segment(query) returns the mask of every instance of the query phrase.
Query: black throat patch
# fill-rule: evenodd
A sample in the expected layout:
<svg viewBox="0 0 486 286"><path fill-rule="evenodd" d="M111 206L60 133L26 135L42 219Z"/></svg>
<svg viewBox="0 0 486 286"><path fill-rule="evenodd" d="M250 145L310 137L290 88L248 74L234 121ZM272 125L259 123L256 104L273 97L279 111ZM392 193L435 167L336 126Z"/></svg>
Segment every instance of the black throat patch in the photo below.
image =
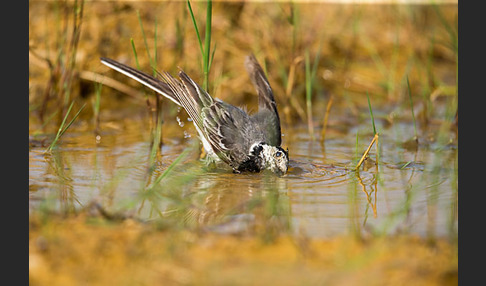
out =
<svg viewBox="0 0 486 286"><path fill-rule="evenodd" d="M259 144L253 147L253 148L248 156L247 160L246 160L237 167L237 171L241 171L260 172L263 166L263 160L260 156L260 154L263 150L263 146L264 142L260 142Z"/></svg>

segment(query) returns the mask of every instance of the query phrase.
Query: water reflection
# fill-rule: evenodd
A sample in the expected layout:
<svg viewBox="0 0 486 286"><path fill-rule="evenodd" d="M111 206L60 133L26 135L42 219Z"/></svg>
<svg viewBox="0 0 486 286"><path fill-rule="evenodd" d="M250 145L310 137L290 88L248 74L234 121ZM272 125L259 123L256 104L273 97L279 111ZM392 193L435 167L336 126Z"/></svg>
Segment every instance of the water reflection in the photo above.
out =
<svg viewBox="0 0 486 286"><path fill-rule="evenodd" d="M254 174L242 174L236 175L226 170L211 171L206 169L201 163L186 163L181 169L191 169L189 173L174 174L168 181L163 183L153 191L165 199L165 201L150 199L143 200L138 212L140 216L145 216L149 219L161 219L177 221L187 227L204 231L212 231L221 233L244 234L266 233L272 229L278 234L288 230L289 226L289 201L286 193L287 187L287 180L268 173ZM150 211L157 208L158 212ZM180 172L176 169L174 173Z"/></svg>
<svg viewBox="0 0 486 286"><path fill-rule="evenodd" d="M93 141L92 134L79 133L67 138L61 147L48 155L43 154L43 148L32 147L29 153L29 199L30 211L46 209L64 212L72 212L83 208L95 201L107 212L124 214L145 221L162 221L202 231L238 234L260 234L269 235L288 232L311 237L328 237L350 233L360 236L370 234L389 234L399 232L416 233L425 236L455 236L457 232L457 148L419 148L413 152L401 148L398 143L385 137L380 138L380 158L376 164L376 154L371 151L368 163L358 172L349 167L355 164L355 136L351 134L335 136L328 135L325 147L318 144L309 144L305 129L287 130L288 144L291 154L289 173L282 178L269 174L233 174L229 168L206 167L198 158L197 150L181 140L188 139L165 137L161 155L156 161L156 167L152 173L148 165L150 150L148 135L140 135L139 122L119 132L105 133L100 145ZM175 160L189 149L189 153L158 183L157 178L164 174ZM195 138L187 142L197 142Z"/></svg>

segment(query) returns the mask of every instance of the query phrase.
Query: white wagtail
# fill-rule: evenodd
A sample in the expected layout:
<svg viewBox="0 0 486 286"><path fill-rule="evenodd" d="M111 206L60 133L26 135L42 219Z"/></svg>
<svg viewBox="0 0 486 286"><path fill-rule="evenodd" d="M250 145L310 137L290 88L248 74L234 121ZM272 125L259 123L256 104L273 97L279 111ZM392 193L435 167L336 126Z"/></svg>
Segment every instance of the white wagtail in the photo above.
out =
<svg viewBox="0 0 486 286"><path fill-rule="evenodd" d="M166 72L158 73L161 79L159 79L108 58L101 58L101 62L111 68L139 82L164 96L185 109L195 126L208 156L215 161L223 161L232 167L234 172L238 173L243 171L258 172L267 168L277 174L282 175L287 172L289 161L288 152L281 147L281 130L279 116L271 87L261 67L253 55L248 55L245 61L246 68L257 91L259 99L259 111L255 114L249 115L242 109L213 98L196 83L183 71L179 71L179 81Z"/></svg>

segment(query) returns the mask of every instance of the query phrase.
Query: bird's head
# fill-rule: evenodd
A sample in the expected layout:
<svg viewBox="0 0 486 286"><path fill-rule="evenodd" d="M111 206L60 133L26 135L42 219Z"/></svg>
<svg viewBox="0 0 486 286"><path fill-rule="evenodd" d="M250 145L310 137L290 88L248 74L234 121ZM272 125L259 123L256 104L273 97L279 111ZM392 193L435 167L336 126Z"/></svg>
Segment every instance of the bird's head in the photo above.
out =
<svg viewBox="0 0 486 286"><path fill-rule="evenodd" d="M279 175L285 175L288 170L289 161L288 150L287 151L280 147L274 146L269 145L263 142L254 145L252 149L254 154L258 156L261 160L261 169L267 169Z"/></svg>

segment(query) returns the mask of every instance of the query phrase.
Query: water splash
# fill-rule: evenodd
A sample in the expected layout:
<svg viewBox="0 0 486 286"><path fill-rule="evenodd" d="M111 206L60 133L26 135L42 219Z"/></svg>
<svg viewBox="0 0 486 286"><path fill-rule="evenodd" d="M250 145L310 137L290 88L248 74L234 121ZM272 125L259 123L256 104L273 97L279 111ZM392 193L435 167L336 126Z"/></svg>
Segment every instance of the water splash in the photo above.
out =
<svg viewBox="0 0 486 286"><path fill-rule="evenodd" d="M178 123L178 124L180 127L184 127L184 122L179 118L181 117L177 116L176 119Z"/></svg>

